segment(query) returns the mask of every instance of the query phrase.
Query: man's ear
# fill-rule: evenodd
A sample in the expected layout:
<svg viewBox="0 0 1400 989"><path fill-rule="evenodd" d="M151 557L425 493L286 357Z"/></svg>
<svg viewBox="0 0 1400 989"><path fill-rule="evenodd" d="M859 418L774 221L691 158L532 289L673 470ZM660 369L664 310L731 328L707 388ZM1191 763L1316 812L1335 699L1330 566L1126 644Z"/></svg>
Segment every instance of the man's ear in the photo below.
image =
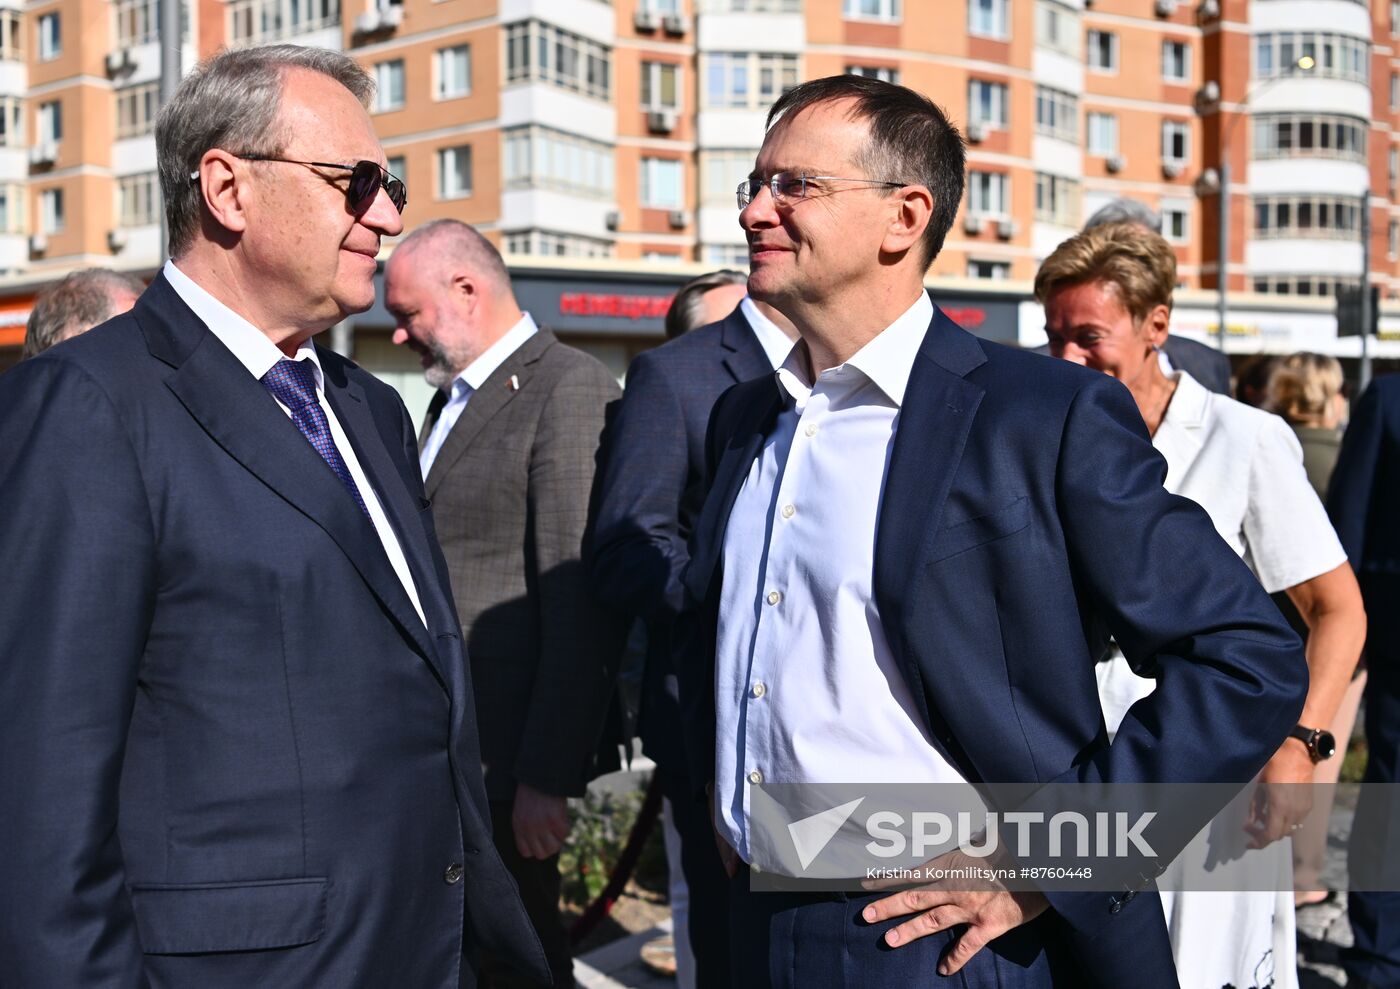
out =
<svg viewBox="0 0 1400 989"><path fill-rule="evenodd" d="M903 253L918 246L931 219L932 205L932 195L926 186L916 184L906 186L896 191L890 198L893 208L881 247L883 252L894 254Z"/></svg>
<svg viewBox="0 0 1400 989"><path fill-rule="evenodd" d="M481 302L481 294L474 278L471 274L465 271L458 271L451 275L450 282L450 293L455 304L469 314L474 312Z"/></svg>
<svg viewBox="0 0 1400 989"><path fill-rule="evenodd" d="M245 232L248 222L243 200L248 191L249 169L240 167L241 160L221 148L207 150L200 160L198 170L199 189L206 209L216 225L232 233Z"/></svg>

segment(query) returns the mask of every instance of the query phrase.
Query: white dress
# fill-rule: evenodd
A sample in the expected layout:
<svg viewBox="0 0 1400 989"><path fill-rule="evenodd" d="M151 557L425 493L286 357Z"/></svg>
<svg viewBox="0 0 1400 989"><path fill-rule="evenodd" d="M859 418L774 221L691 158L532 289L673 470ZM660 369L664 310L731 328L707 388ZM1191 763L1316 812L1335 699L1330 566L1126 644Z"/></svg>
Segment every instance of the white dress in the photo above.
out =
<svg viewBox="0 0 1400 989"><path fill-rule="evenodd" d="M1207 511L1220 535L1240 554L1270 594L1331 571L1347 557L1305 473L1297 437L1282 419L1208 390L1184 371L1171 375L1179 383L1152 443L1168 462L1166 489L1195 501ZM1246 849L1242 828L1249 790L1188 845L1162 878L1162 899L1182 989L1297 988L1296 943L1292 889L1291 841L1284 840L1256 852ZM1135 675L1116 647L1113 658L1097 665L1100 695L1109 732L1114 732L1131 704L1154 690L1154 681ZM1253 892L1182 889L1183 875L1221 857L1251 869ZM1276 881L1260 882L1261 873Z"/></svg>

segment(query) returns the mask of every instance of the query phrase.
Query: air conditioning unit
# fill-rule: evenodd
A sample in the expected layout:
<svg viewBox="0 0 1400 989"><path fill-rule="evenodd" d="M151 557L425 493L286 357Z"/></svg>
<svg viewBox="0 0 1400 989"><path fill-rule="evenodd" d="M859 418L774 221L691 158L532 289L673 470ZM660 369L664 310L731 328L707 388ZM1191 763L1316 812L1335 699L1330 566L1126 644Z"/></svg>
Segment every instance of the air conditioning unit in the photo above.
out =
<svg viewBox="0 0 1400 989"><path fill-rule="evenodd" d="M676 229L682 229L689 225L690 220L690 216L688 212L683 210L673 210L668 213L668 222L671 228Z"/></svg>
<svg viewBox="0 0 1400 989"><path fill-rule="evenodd" d="M135 60L130 48L124 47L108 52L105 58L105 68L108 76L115 76L135 69Z"/></svg>
<svg viewBox="0 0 1400 989"><path fill-rule="evenodd" d="M1202 0L1198 8L1198 16L1203 20L1212 20L1218 18L1221 12L1218 0Z"/></svg>
<svg viewBox="0 0 1400 989"><path fill-rule="evenodd" d="M984 219L981 215L968 213L964 219L964 231L970 235L977 235L981 234L985 226Z"/></svg>
<svg viewBox="0 0 1400 989"><path fill-rule="evenodd" d="M46 235L39 233L35 233L30 236L29 241L29 249L32 254L41 254L47 251L48 244Z"/></svg>
<svg viewBox="0 0 1400 989"><path fill-rule="evenodd" d="M380 12L376 9L372 9L357 16L354 25L354 33L362 35L374 34L380 30L381 22Z"/></svg>
<svg viewBox="0 0 1400 989"><path fill-rule="evenodd" d="M32 166L48 166L54 164L57 159L57 143L52 141L43 141L30 148L29 161Z"/></svg>
<svg viewBox="0 0 1400 989"><path fill-rule="evenodd" d="M1165 177L1169 179L1176 179L1183 173L1183 164L1176 161L1165 161L1162 166L1162 172Z"/></svg>
<svg viewBox="0 0 1400 989"><path fill-rule="evenodd" d="M1154 10L1157 16L1162 17L1169 17L1176 12L1178 5L1177 0L1155 0L1154 5Z"/></svg>
<svg viewBox="0 0 1400 989"><path fill-rule="evenodd" d="M1105 157L1105 166L1107 171L1115 174L1121 172L1125 164L1124 158L1118 154L1115 154Z"/></svg>
<svg viewBox="0 0 1400 989"><path fill-rule="evenodd" d="M690 27L690 23L688 18L679 14L669 14L664 17L663 26L665 33L675 36L683 35L689 31Z"/></svg>
<svg viewBox="0 0 1400 989"><path fill-rule="evenodd" d="M128 239L127 232L123 229L119 228L115 228L108 231L107 236L107 242L110 250L115 253L120 251L126 246Z"/></svg>
<svg viewBox="0 0 1400 989"><path fill-rule="evenodd" d="M638 8L634 14L634 26L636 30L650 32L658 29L660 18L656 12L645 8Z"/></svg>
<svg viewBox="0 0 1400 989"><path fill-rule="evenodd" d="M370 9L356 17L355 24L355 33L359 35L370 35L392 31L401 26L403 19L403 7L398 5Z"/></svg>
<svg viewBox="0 0 1400 989"><path fill-rule="evenodd" d="M969 142L974 143L979 143L984 140L986 128L984 124L980 122L969 122L966 126L966 137Z"/></svg>
<svg viewBox="0 0 1400 989"><path fill-rule="evenodd" d="M998 221L997 226L997 233L998 237L1004 240L1008 240L1017 236L1019 232L1018 224L1012 219L1008 218L1003 218Z"/></svg>
<svg viewBox="0 0 1400 989"><path fill-rule="evenodd" d="M605 213L604 220L607 229L614 231L620 226L621 218L620 210L610 210Z"/></svg>
<svg viewBox="0 0 1400 989"><path fill-rule="evenodd" d="M1218 82L1211 80L1203 84L1197 94L1197 100L1203 104L1212 104L1218 102L1221 96L1221 91Z"/></svg>
<svg viewBox="0 0 1400 989"><path fill-rule="evenodd" d="M1220 187L1220 173L1214 168L1206 168L1198 177L1195 183L1196 194L1203 196L1218 192Z"/></svg>
<svg viewBox="0 0 1400 989"><path fill-rule="evenodd" d="M659 134L669 133L675 129L677 121L677 114L675 110L662 109L649 111L647 115L647 125L650 132Z"/></svg>

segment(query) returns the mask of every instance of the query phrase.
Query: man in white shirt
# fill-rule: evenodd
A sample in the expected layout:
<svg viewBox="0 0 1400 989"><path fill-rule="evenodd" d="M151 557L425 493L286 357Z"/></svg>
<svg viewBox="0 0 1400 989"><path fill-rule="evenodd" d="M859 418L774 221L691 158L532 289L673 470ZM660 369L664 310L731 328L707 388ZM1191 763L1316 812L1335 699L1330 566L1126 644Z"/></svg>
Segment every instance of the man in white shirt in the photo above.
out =
<svg viewBox="0 0 1400 989"><path fill-rule="evenodd" d="M1131 888L1064 890L952 889L936 884L892 896L752 891L750 883L767 850L791 839L753 813L755 789L771 784L1247 782L1293 725L1307 682L1299 642L1201 510L1161 489L1162 470L1127 391L1100 376L976 340L932 306L921 284L963 197L962 138L926 97L877 80L844 75L802 84L776 102L753 173L737 190L752 260L749 294L776 307L796 325L802 340L773 378L736 385L716 405L707 446L712 485L693 538L685 586L693 605L690 652L680 668L694 778L711 784L718 835L745 862L732 891L732 984L739 987L933 986L955 972L971 987L1177 985L1160 909L1148 875ZM1131 711L1117 745L1108 748L1095 685L1094 661L1111 631L1137 666L1166 672L1160 691ZM1202 808L1162 807L1163 833L1186 836ZM1219 593L1206 601L1178 580L1186 567Z"/></svg>
<svg viewBox="0 0 1400 989"><path fill-rule="evenodd" d="M312 338L372 302L380 239L400 233L404 185L388 172L366 108L374 84L350 57L317 49L276 45L222 53L195 69L161 111L155 138L173 258L130 312L23 363L0 381L0 554L11 572L0 636L0 784L8 808L0 818L0 971L7 984L74 989L170 985L233 989L255 986L473 986L477 952L490 949L543 978L544 954L491 840L462 642L414 455L410 419L394 391Z"/></svg>

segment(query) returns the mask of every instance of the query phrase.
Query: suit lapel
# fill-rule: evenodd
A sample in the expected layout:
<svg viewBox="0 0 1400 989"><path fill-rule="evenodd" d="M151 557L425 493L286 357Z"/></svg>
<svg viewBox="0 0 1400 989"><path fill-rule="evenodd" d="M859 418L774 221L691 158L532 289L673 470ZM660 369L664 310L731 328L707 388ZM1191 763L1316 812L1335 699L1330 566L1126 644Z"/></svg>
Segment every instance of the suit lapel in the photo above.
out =
<svg viewBox="0 0 1400 989"><path fill-rule="evenodd" d="M725 351L722 363L736 382L750 380L772 372L773 368L755 332L748 322L741 308L737 308L721 323L721 344Z"/></svg>
<svg viewBox="0 0 1400 989"><path fill-rule="evenodd" d="M428 497L435 497L436 491L457 460L461 458L484 427L500 410L528 386L534 365L548 348L556 342L552 334L541 328L512 354L474 391L436 456L425 482ZM516 387L509 384L512 376L517 378Z"/></svg>
<svg viewBox="0 0 1400 989"><path fill-rule="evenodd" d="M419 451L424 448L447 400L448 394L439 388L434 393L417 438Z"/></svg>
<svg viewBox="0 0 1400 989"><path fill-rule="evenodd" d="M1165 415L1152 439L1154 447L1162 454L1168 465L1166 486L1169 491L1180 492L1193 464L1202 451L1207 424L1211 394L1206 388L1182 371L1177 388L1171 398Z"/></svg>

